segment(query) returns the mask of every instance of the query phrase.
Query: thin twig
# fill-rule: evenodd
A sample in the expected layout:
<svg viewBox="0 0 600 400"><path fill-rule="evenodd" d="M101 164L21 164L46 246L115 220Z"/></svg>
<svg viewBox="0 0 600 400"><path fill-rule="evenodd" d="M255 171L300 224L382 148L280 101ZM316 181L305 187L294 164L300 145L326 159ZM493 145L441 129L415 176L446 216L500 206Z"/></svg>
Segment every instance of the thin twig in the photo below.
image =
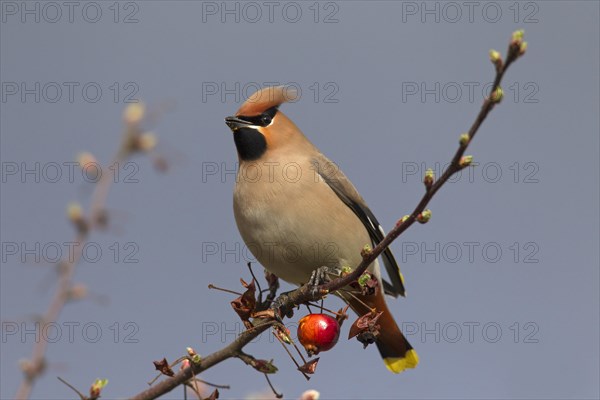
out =
<svg viewBox="0 0 600 400"><path fill-rule="evenodd" d="M193 378L196 380L208 386L209 386L220 389L229 389L231 388L230 385L224 385L216 384L197 378Z"/></svg>
<svg viewBox="0 0 600 400"><path fill-rule="evenodd" d="M283 340L274 332L273 333L273 334L282 345L282 346L294 363L299 370L301 367L287 347ZM310 380L310 377L305 373L301 371L304 376L307 380Z"/></svg>
<svg viewBox="0 0 600 400"><path fill-rule="evenodd" d="M240 296L242 296L242 293L238 292L232 290L219 287L216 286L212 284L209 284L207 288L212 289L225 292L228 293L234 294Z"/></svg>
<svg viewBox="0 0 600 400"><path fill-rule="evenodd" d="M281 399L279 398L283 398L283 394L278 393L275 389L268 375L268 374L265 373L264 375L272 391L276 398Z"/></svg>
<svg viewBox="0 0 600 400"><path fill-rule="evenodd" d="M341 294L342 292L345 293L349 294L352 298L360 303L367 309L372 309L372 307L367 304L358 297L351 291L346 290L342 288L342 289L337 290L336 293L343 299L345 299L345 296Z"/></svg>
<svg viewBox="0 0 600 400"><path fill-rule="evenodd" d="M323 302L320 303L322 304L317 304L310 302L309 302L306 304L315 307L319 307L320 309L320 313L323 313L323 311L326 311L330 313L335 315L339 315L339 313L323 306ZM323 300L322 298L321 300Z"/></svg>
<svg viewBox="0 0 600 400"><path fill-rule="evenodd" d="M248 261L247 266L252 277L254 282L256 283L258 294L259 292L259 296L257 300L258 304L262 303L262 293L263 291L260 285L260 283L258 279L256 279L256 276L255 276L253 271L251 262L249 262Z"/></svg>
<svg viewBox="0 0 600 400"><path fill-rule="evenodd" d="M185 368L177 373L172 377L159 382L151 387L135 395L130 399L154 399L171 391L194 376L227 359L238 356L238 352L259 335L270 327L275 321L261 319L254 322L253 329L243 332L231 343L225 347L207 356L202 358L200 362L194 365L192 372L192 367Z"/></svg>
<svg viewBox="0 0 600 400"><path fill-rule="evenodd" d="M77 389L72 385L60 377L57 377L57 379L77 393L81 400L85 400L86 398L86 396L84 395Z"/></svg>

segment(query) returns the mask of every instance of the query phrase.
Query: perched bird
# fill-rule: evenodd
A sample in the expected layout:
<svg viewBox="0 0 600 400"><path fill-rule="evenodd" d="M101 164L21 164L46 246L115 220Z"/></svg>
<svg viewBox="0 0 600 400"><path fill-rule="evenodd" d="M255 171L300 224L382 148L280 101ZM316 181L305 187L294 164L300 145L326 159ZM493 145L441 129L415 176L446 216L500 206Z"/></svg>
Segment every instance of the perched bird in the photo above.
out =
<svg viewBox="0 0 600 400"><path fill-rule="evenodd" d="M296 100L298 94L290 88L280 86L261 89L247 99L234 116L224 119L232 131L239 159L239 168L234 191L234 215L240 233L249 250L266 269L289 283L301 285L309 281L314 270L326 265L333 270L347 266L354 268L363 260L360 253L366 244L377 244L384 236L384 232L373 214L348 178L306 138L299 128L278 109L283 102ZM374 308L384 313L378 321L381 327L376 343L387 368L396 374L419 363L417 354L401 332L387 306L383 292L396 297L405 293L402 275L391 251L387 249L382 255L384 265L392 283L382 280L378 261L374 262L368 269L378 278L380 288L375 295L351 295L346 291L336 292L359 315L364 315Z"/></svg>

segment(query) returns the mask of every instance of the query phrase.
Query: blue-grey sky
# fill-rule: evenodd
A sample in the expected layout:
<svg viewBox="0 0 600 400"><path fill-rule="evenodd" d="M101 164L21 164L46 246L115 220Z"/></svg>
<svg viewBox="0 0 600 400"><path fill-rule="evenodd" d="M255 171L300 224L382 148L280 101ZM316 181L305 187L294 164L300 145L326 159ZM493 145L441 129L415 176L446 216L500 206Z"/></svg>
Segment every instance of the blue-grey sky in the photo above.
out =
<svg viewBox="0 0 600 400"><path fill-rule="evenodd" d="M254 89L274 82L299 87L303 98L281 108L327 156L340 165L386 228L411 211L422 194L421 177L427 167L440 171L456 149L459 134L468 129L479 109L486 85L494 78L487 51L493 47L504 54L511 32L523 27L529 46L526 56L510 68L504 83L505 100L490 114L469 151L480 165L448 184L430 204L434 218L426 225L413 226L392 247L405 275L408 298L389 301L390 308L422 359L418 368L396 376L386 371L376 350L345 339L348 327L344 326L339 345L322 355L317 374L307 383L278 344L267 333L246 350L259 358L273 359L280 371L272 378L276 387L291 399L312 387L328 398L599 398L599 3L594 1L450 2L335 1L331 2L199 2L187 1L71 2L2 1L0 26L1 136L1 314L2 326L0 399L13 398L20 379L18 361L31 355L35 317L45 310L56 285L52 265L58 251L66 256L75 233L65 217L66 203L75 200L87 206L93 186L68 165L81 150L91 151L103 164L110 160L121 138L121 113L129 100L142 100L151 109L169 109L148 127L159 135L158 150L171 164L167 174L157 173L148 157L135 157L116 177L107 203L113 217L109 231L92 233L87 261L78 265L75 280L89 288L91 298L67 305L54 329L39 340L49 340L47 373L35 385L33 399L55 399L73 396L56 375L84 390L99 376L110 379L103 398L121 398L140 392L154 375L152 360L177 358L191 345L203 356L226 345L242 327L230 306L231 295L206 289L209 283L238 290L240 277L249 278L245 263L252 258L240 239L232 213L232 194L237 157L230 131L223 122ZM204 372L203 379L233 386L221 392L223 398L242 398L255 393L269 393L263 376L235 359ZM332 298L326 304L336 309L342 302ZM182 398L181 389L164 398Z"/></svg>

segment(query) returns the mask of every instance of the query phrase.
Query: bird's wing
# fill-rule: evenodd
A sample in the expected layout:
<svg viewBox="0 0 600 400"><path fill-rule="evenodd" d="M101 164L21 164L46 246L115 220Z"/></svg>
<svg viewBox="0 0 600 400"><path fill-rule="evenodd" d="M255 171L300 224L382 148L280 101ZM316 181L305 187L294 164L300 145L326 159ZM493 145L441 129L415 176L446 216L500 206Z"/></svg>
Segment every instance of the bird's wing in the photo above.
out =
<svg viewBox="0 0 600 400"><path fill-rule="evenodd" d="M316 173L325 181L342 201L356 214L367 230L374 244L378 244L384 237L385 233L378 221L356 189L335 163L326 158L323 154L319 153L310 160ZM385 293L397 297L398 295L405 296L405 291L403 278L398 265L391 250L388 247L382 254L383 262L391 281L391 284L384 280L383 283Z"/></svg>

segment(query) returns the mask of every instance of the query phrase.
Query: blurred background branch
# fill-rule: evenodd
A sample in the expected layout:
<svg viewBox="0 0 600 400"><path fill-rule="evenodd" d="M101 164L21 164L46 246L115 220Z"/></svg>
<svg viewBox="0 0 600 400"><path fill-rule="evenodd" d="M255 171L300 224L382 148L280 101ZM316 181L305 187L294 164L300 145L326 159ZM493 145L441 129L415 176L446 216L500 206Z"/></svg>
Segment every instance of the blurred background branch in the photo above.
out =
<svg viewBox="0 0 600 400"><path fill-rule="evenodd" d="M103 173L95 184L87 214L78 203L70 203L67 208L67 214L75 229L75 238L72 252L58 263L58 280L55 292L46 311L36 326L37 331L44 331L45 327L56 322L67 303L73 300L78 300L85 297L87 293L87 286L73 282L73 278L76 268L82 257L82 252L92 231L99 229L105 229L108 225L110 216L106 209L106 203L110 187L113 180L111 174ZM155 134L142 130L142 125L146 112L144 105L140 103L131 103L126 108L123 115L124 129L122 141L111 163L106 167L118 168L131 156L138 153L151 153L155 148L157 140ZM36 381L45 371L47 365L46 354L49 342L43 339L35 341L30 358L21 361L20 366L24 375L15 397L20 400L30 398L33 387ZM84 169L93 166L101 172L102 168L91 153L85 152L77 156L80 167Z"/></svg>

